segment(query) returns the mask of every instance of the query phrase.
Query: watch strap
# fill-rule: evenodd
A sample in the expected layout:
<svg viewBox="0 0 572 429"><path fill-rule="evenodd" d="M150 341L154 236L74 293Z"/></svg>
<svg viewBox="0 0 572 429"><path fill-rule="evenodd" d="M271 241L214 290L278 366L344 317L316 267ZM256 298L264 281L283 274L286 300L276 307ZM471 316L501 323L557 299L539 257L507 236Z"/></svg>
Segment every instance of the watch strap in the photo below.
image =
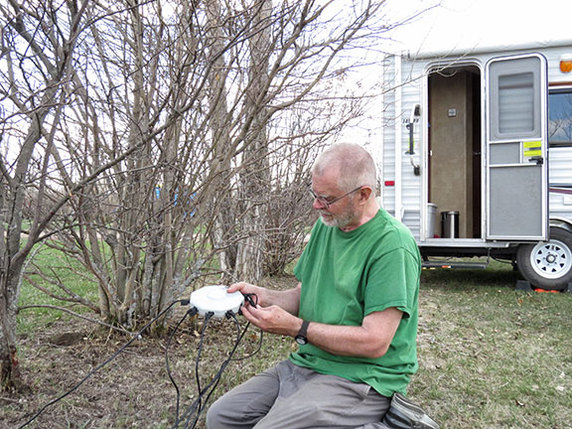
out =
<svg viewBox="0 0 572 429"><path fill-rule="evenodd" d="M304 319L300 329L298 333L298 335L306 337L307 335L307 329L310 322Z"/></svg>
<svg viewBox="0 0 572 429"><path fill-rule="evenodd" d="M305 342L307 341L307 332L308 326L310 322L306 320L303 320L301 327L297 334L295 338L298 339L303 339L304 343Z"/></svg>

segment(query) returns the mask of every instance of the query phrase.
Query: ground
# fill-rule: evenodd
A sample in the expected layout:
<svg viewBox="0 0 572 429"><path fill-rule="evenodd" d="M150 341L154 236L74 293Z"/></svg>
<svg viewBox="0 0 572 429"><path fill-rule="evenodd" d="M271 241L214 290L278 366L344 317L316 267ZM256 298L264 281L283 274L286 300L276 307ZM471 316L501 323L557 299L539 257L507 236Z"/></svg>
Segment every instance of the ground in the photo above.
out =
<svg viewBox="0 0 572 429"><path fill-rule="evenodd" d="M500 264L495 269L458 271L429 270L423 273L419 299L419 327L418 342L419 370L410 383L407 395L425 408L443 429L521 429L525 428L572 429L572 357L570 344L572 295L515 291L518 272ZM19 428L45 407L43 413L26 428L83 428L88 429L119 428L193 428L196 412L185 418L194 403L198 407L196 373L202 389L208 387L235 344L238 333L234 320L218 319L208 323L201 343L201 331L204 319L186 320L175 330L187 308L178 305L169 325L172 341L168 343L168 336L154 338L147 336L135 341L119 355L79 386L84 377L111 357L131 339L127 336L97 327L82 320L64 318L21 335L19 339L22 372L31 390L19 395L0 394L0 428ZM214 393L202 395L201 408L229 389L286 357L297 346L291 338L263 335L259 352L260 333L251 327L241 341L234 358L224 370ZM293 277L272 280L272 288L295 286ZM202 429L205 425L200 418L195 427ZM245 326L244 319L239 317L241 330ZM71 392L64 399L56 400L67 392ZM177 412L177 388L180 392ZM177 387L169 380L170 373ZM176 415L183 417L176 423Z"/></svg>
<svg viewBox="0 0 572 429"><path fill-rule="evenodd" d="M108 360L130 340L128 336L96 326L84 320L60 320L32 334L19 338L21 370L30 389L28 393L0 395L0 427L20 427L33 417L36 412L47 406L40 416L25 427L36 428L168 428L174 425L177 412L177 388L180 392L179 416L183 416L198 398L196 377L197 369L201 388L205 388L217 373L237 340L237 324L231 319L213 319L209 321L200 345L203 318L186 319L176 330L176 326L189 307L177 306L169 324L169 333L174 333L169 342L167 334L158 339L147 336L134 342L116 357L75 389L88 373ZM257 350L260 343L260 331L250 326L233 357L241 360L232 361L226 368L211 400L235 383L251 376L261 370L257 361L276 360L286 357L292 346L291 340L274 341L271 348L264 347L253 357L247 357ZM296 285L292 276L272 281L277 288ZM196 411L188 419L181 422L178 427L193 427ZM238 316L241 332L246 326L244 318ZM168 357L169 371L176 385L169 379L166 356ZM198 421L196 428L203 428L203 421ZM57 399L73 389L65 398ZM198 357L199 344L202 353Z"/></svg>

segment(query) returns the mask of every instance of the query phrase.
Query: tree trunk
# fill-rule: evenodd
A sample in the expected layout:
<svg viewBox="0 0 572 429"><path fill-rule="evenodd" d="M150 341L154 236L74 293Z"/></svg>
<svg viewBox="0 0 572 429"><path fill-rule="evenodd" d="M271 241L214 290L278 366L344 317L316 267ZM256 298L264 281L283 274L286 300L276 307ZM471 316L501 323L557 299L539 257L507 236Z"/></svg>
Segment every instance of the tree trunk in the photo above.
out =
<svg viewBox="0 0 572 429"><path fill-rule="evenodd" d="M18 272L21 271L21 267L13 267L7 272L2 271L0 278L0 285L3 293L0 296L0 363L1 385L4 390L12 390L21 391L26 387L21 376L17 351L16 329L17 302L19 291L19 277Z"/></svg>
<svg viewBox="0 0 572 429"><path fill-rule="evenodd" d="M272 0L262 0L254 9L254 16L252 20L252 36L249 41L250 57L250 66L249 81L246 92L246 100L248 117L252 118L250 129L245 140L245 147L240 186L241 203L242 207L241 228L247 238L239 243L236 267L236 278L252 282L259 282L263 274L265 237L267 221L266 207L267 197L270 193L270 178L268 154L267 122L268 118L266 105L269 82L269 59L272 51L271 47L270 18L272 11Z"/></svg>
<svg viewBox="0 0 572 429"><path fill-rule="evenodd" d="M231 282L230 274L234 268L236 261L236 243L233 237L235 230L234 226L237 208L233 203L231 192L231 161L235 154L235 146L232 139L231 132L232 116L227 106L228 95L226 85L229 69L222 54L225 50L226 36L222 30L223 22L222 8L219 0L214 0L205 3L205 9L209 22L209 42L208 61L212 63L212 72L208 75L209 87L207 91L210 110L209 127L212 131L211 159L208 183L210 190L209 194L215 216L211 238L215 246L221 249L219 253L220 270L224 273L222 282Z"/></svg>
<svg viewBox="0 0 572 429"><path fill-rule="evenodd" d="M25 180L35 146L40 137L40 127L49 109L45 107L36 113L29 127L28 133L21 150L14 176L7 187L8 193L3 196L0 222L8 226L5 236L0 237L7 242L2 248L3 252L0 256L1 265L0 278L0 348L1 376L0 383L5 388L14 388L18 389L23 385L18 365L16 335L16 318L21 276L24 262L31 249L37 235L37 228L32 228L28 237L27 243L21 248L22 214L26 191ZM46 102L56 93L53 89L43 98Z"/></svg>
<svg viewBox="0 0 572 429"><path fill-rule="evenodd" d="M18 364L16 334L16 319L20 285L25 260L56 212L67 200L67 195L47 210L45 197L46 180L45 173L51 154L52 140L47 136L47 148L41 158L40 176L37 199L30 228L26 242L21 246L24 201L31 186L29 176L36 167L34 153L43 134L46 117L52 112L52 130L58 125L60 110L66 96L61 90L67 84L77 35L83 29L79 25L89 0L84 0L80 5L74 4L64 11L52 9L52 3L44 4L44 12L27 20L22 5L11 1L9 11L3 7L4 15L10 15L3 30L10 41L4 47L3 52L8 70L3 75L8 76L11 101L17 106L15 115L28 124L27 134L21 145L12 178L9 173L11 168L3 161L1 167L3 190L7 191L2 197L0 209L0 223L7 226L0 239L6 241L0 248L0 383L3 388L19 388L23 386ZM24 96L14 86L19 78L15 75L22 74L26 80L33 72L35 67L41 68L39 84L29 96ZM43 32L53 42L58 41L53 45L42 45L41 36L36 39L33 36ZM61 33L62 37L51 38L54 32L61 30L57 25L65 25L66 31ZM58 12L68 20L65 24L58 20ZM49 17L50 24L46 24L37 17ZM20 45L24 45L26 53L18 52ZM18 65L14 64L13 57L18 58Z"/></svg>

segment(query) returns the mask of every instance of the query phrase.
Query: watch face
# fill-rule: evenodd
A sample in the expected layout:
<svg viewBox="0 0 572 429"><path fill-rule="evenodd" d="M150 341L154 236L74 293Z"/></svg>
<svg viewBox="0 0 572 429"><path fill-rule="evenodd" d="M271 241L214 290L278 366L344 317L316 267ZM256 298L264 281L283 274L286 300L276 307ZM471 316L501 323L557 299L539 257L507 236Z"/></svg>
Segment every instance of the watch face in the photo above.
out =
<svg viewBox="0 0 572 429"><path fill-rule="evenodd" d="M299 335L295 337L295 341L300 345L304 345L307 344L307 338Z"/></svg>

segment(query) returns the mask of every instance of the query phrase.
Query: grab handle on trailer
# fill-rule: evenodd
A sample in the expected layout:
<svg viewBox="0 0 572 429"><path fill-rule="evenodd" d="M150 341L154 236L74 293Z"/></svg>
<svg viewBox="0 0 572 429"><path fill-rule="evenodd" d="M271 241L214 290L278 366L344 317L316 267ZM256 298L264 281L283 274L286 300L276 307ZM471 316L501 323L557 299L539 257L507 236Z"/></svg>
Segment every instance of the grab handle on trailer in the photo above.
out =
<svg viewBox="0 0 572 429"><path fill-rule="evenodd" d="M420 167L414 163L412 155L415 155L414 148L414 124L419 121L420 113L420 105L416 104L412 109L409 119L405 127L409 130L409 150L405 153L410 155L410 162L413 167L414 171L414 175L419 176L420 174Z"/></svg>
<svg viewBox="0 0 572 429"><path fill-rule="evenodd" d="M406 154L414 155L414 123L419 121L420 113L420 105L416 104L412 109L408 123L407 122L406 127L409 131L409 149Z"/></svg>
<svg viewBox="0 0 572 429"><path fill-rule="evenodd" d="M408 154L413 155L414 153L414 140L413 135L414 127L413 123L410 122L406 124L406 127L409 131L409 150L405 153Z"/></svg>

